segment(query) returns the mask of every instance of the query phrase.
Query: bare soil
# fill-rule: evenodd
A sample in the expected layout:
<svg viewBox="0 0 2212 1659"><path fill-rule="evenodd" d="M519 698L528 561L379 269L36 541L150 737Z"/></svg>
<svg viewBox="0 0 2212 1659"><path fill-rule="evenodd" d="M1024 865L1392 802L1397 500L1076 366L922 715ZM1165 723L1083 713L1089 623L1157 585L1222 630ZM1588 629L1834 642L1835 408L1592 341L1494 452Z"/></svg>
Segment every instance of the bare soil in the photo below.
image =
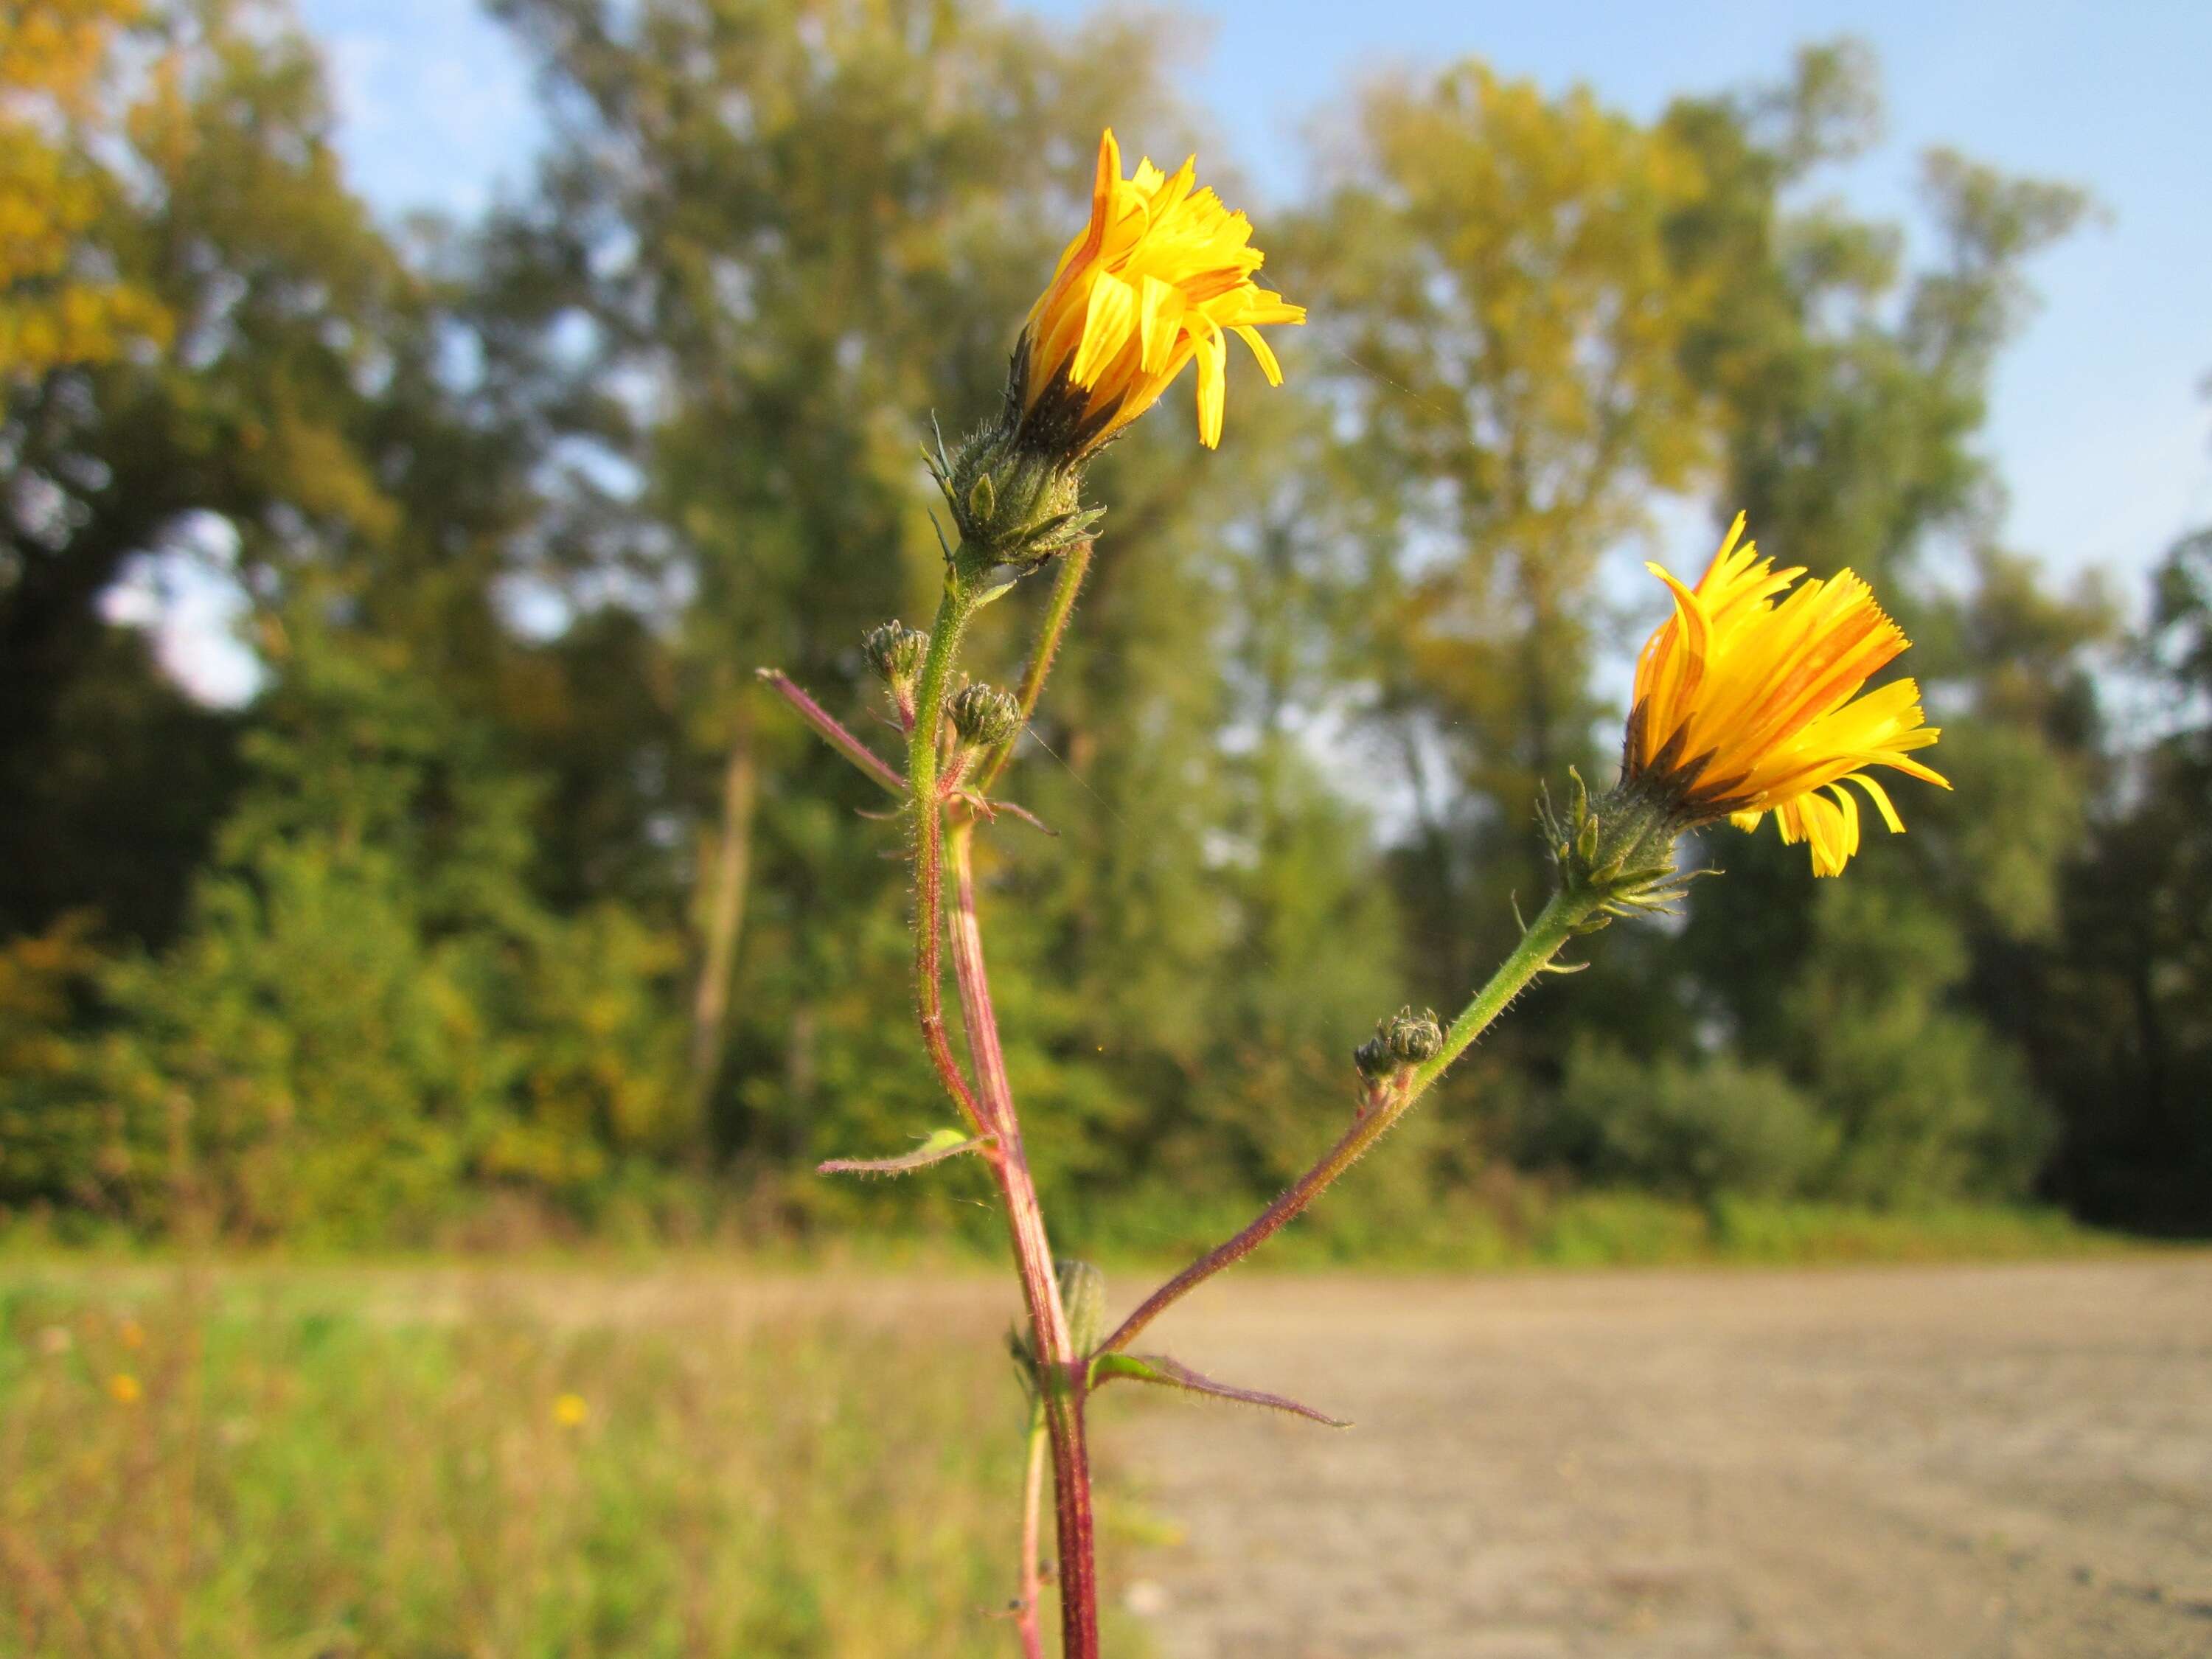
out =
<svg viewBox="0 0 2212 1659"><path fill-rule="evenodd" d="M1124 1388L1099 1401L1104 1443L1176 1543L1121 1548L1121 1592L1168 1659L1354 1659L1354 1656L1589 1656L1592 1659L2204 1659L2212 1655L2212 1258L2168 1256L2035 1266L1536 1276L1480 1280L1231 1278L1180 1308L1142 1341L1228 1382L1280 1390L1357 1422L1345 1431Z"/></svg>

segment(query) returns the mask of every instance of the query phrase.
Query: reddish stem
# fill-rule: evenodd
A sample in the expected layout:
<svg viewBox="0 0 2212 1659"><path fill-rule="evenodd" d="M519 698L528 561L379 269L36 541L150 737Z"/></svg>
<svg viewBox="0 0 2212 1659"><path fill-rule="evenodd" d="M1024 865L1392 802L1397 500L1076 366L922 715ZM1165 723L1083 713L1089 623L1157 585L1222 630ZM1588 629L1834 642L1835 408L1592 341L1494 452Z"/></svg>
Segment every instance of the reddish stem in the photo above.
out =
<svg viewBox="0 0 2212 1659"><path fill-rule="evenodd" d="M1376 1117L1362 1115L1322 1158L1271 1203L1250 1224L1158 1287L1102 1345L1100 1352L1118 1352L1170 1305L1208 1278L1232 1266L1261 1245L1305 1208L1376 1138Z"/></svg>
<svg viewBox="0 0 2212 1659"><path fill-rule="evenodd" d="M1602 894L1585 886L1557 891L1515 948L1446 1031L1441 1047L1427 1059L1404 1069L1365 1095L1352 1124L1322 1158L1243 1231L1194 1262L1152 1293L1100 1347L1102 1354L1120 1351L1163 1311L1206 1279L1239 1261L1293 1218L1391 1127L1526 987L1540 975L1570 937L1604 901Z"/></svg>
<svg viewBox="0 0 2212 1659"><path fill-rule="evenodd" d="M1082 1380L1084 1362L1072 1362L1059 1388L1046 1376L1046 1413L1054 1462L1063 1659L1099 1659L1095 1527L1085 1418L1085 1401Z"/></svg>
<svg viewBox="0 0 2212 1659"><path fill-rule="evenodd" d="M1084 1418L1085 1357L1074 1353L1043 1218L1026 1158L990 995L974 886L973 820L963 817L953 825L946 843L957 890L950 924L954 967L978 1084L999 1144L995 1165L1032 1332L1044 1413L1053 1454L1064 1659L1096 1659L1098 1644L1094 1527Z"/></svg>
<svg viewBox="0 0 2212 1659"><path fill-rule="evenodd" d="M915 863L916 891L915 911L918 1017L927 1054L944 1086L980 1135L995 1133L988 1115L969 1085L951 1050L944 1015L942 986L942 808L935 803L919 805Z"/></svg>
<svg viewBox="0 0 2212 1659"><path fill-rule="evenodd" d="M758 678L791 704L823 737L860 769L890 793L903 797L907 793L907 782L889 763L878 757L780 670L764 668L757 671Z"/></svg>

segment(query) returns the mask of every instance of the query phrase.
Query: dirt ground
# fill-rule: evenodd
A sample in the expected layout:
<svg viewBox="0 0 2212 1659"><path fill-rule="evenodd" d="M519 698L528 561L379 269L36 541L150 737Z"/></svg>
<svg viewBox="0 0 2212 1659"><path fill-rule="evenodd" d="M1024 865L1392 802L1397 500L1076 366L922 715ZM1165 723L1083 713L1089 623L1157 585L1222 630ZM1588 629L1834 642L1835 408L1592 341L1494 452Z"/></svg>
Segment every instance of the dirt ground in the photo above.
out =
<svg viewBox="0 0 2212 1659"><path fill-rule="evenodd" d="M1773 1273L1624 1273L1463 1280L1231 1278L1168 1317L1145 1342L1225 1380L1284 1391L1357 1422L1346 1432L1159 1396L1101 1400L1103 1439L1176 1541L1119 1553L1121 1593L1170 1659L1353 1659L1357 1656L1624 1659L2204 1659L2212 1655L2212 1258L2172 1257L2052 1265Z"/></svg>

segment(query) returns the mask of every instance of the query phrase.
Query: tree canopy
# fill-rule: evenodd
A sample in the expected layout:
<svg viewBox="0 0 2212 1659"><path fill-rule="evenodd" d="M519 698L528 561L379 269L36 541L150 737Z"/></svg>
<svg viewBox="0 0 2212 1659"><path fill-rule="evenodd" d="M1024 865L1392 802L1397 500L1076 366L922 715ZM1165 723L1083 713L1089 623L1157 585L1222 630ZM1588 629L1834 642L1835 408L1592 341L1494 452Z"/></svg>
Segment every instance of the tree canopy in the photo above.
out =
<svg viewBox="0 0 2212 1659"><path fill-rule="evenodd" d="M269 1237L422 1237L514 1204L574 1226L829 1225L861 1200L804 1175L818 1158L891 1152L932 1127L933 1083L902 1020L903 906L872 788L758 690L755 670L780 667L872 738L863 630L922 605L940 556L920 440L989 412L1020 320L1084 214L1101 128L1173 166L1198 130L1143 19L1026 21L980 0L497 0L491 9L535 64L552 136L532 179L474 222L381 224L345 182L317 50L276 8L216 0L26 0L0 33L0 1205ZM1993 369L2032 308L2034 259L2092 210L2080 191L1929 154L1916 236L1841 207L1824 181L1865 142L1881 100L1863 49L1811 46L1770 86L1688 92L1649 121L1468 62L1367 82L1339 107L1317 188L1266 217L1268 280L1312 311L1280 392L1245 403L1218 454L1188 443L1177 398L1099 461L1105 519L1079 628L1006 789L1059 836L1001 823L984 861L999 985L1042 1182L1081 1226L1164 1246L1299 1168L1351 1103L1349 1050L1392 1006L1462 997L1546 883L1535 794L1612 766L1631 632L1659 610L1610 579L1632 551L1693 576L1711 550L1684 522L1740 512L1785 563L1869 575L1910 634L1951 778L1832 884L1770 841L1715 831L1684 919L1617 935L1572 998L1544 998L1469 1061L1332 1225L1378 1231L1572 1185L1896 1206L2041 1195L2116 1223L2202 1230L2212 1171L2212 531L2168 551L2143 609L2102 580L2062 590L2000 534L2002 489L1980 444ZM236 709L196 701L109 602L119 583L188 574L233 591L259 684ZM866 1196L936 1229L967 1225L959 1173ZM1042 599L1026 586L983 618L976 656L1012 678L1017 612Z"/></svg>

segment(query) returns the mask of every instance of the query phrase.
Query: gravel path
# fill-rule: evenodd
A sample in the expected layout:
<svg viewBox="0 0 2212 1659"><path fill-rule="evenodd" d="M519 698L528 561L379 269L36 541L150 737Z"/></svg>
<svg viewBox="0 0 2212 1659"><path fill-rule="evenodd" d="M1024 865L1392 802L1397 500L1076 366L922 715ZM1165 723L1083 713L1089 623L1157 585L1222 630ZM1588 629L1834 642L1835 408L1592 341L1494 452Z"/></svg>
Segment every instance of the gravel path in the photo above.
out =
<svg viewBox="0 0 2212 1659"><path fill-rule="evenodd" d="M2212 1655L2212 1257L2176 1256L2073 1264L1788 1273L1623 1273L1462 1280L1232 1278L1164 1320L1150 1343L1227 1381L1283 1390L1358 1423L1346 1433L1122 1388L1100 1402L1105 1441L1178 1541L1121 1554L1123 1599L1152 1629L1164 1659L1420 1659L1421 1656L1617 1659L2206 1659Z"/></svg>

